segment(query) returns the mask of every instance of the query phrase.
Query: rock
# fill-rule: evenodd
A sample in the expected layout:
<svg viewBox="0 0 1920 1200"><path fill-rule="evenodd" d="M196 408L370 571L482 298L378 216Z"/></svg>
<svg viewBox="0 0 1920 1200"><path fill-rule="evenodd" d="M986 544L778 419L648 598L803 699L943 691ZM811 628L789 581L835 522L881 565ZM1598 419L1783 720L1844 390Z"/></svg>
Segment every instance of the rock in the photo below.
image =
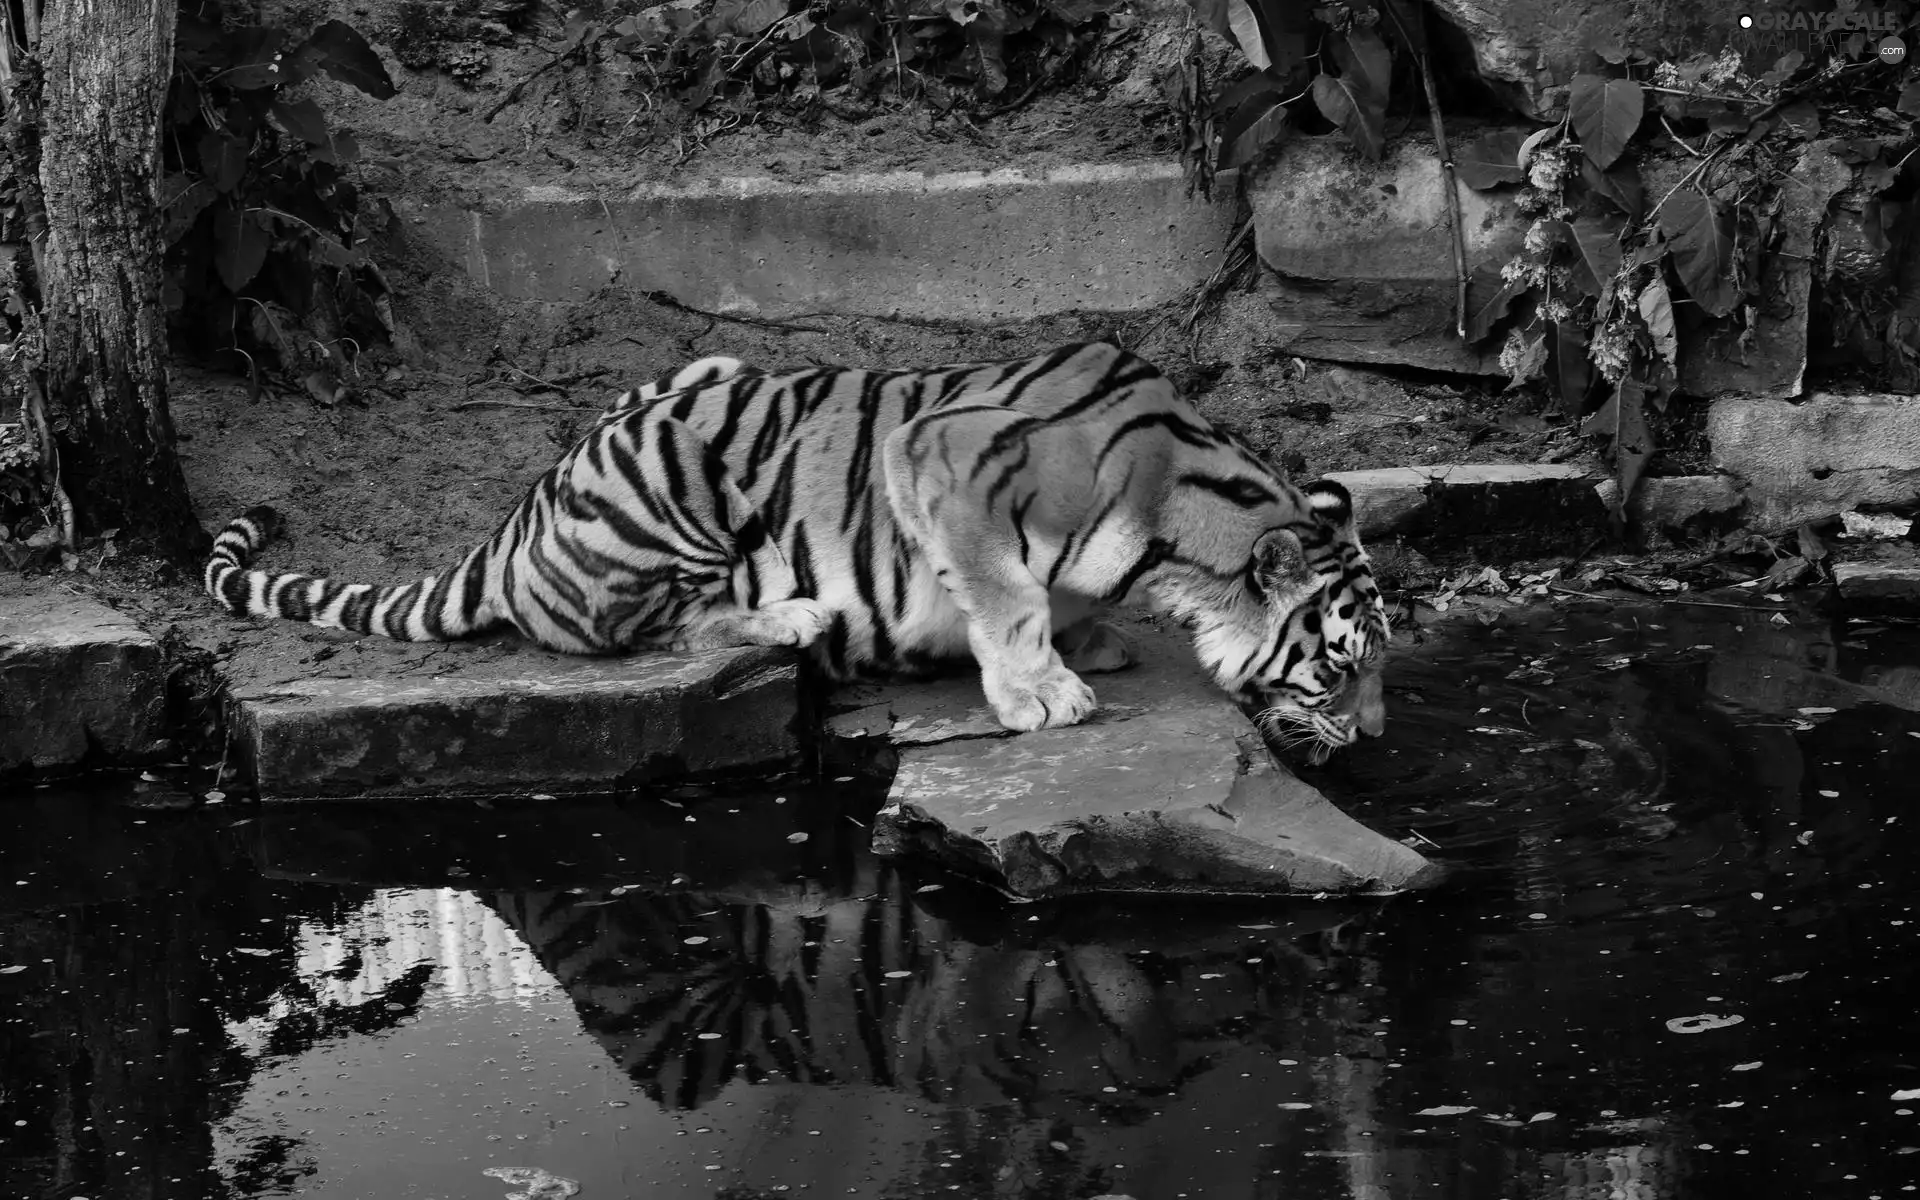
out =
<svg viewBox="0 0 1920 1200"><path fill-rule="evenodd" d="M1271 167L1248 185L1260 258L1281 278L1262 281L1279 323L1273 331L1285 353L1332 361L1406 365L1479 374L1498 374L1498 340L1479 348L1464 346L1455 333L1456 276L1442 170L1431 138L1412 133L1393 141L1381 163L1366 162L1339 134L1289 140ZM1527 223L1514 208L1512 191L1482 193L1460 186L1459 193L1469 266L1499 267L1520 251Z"/></svg>
<svg viewBox="0 0 1920 1200"><path fill-rule="evenodd" d="M1881 562L1840 562L1833 565L1833 579L1842 599L1850 608L1889 612L1920 612L1920 564L1897 564Z"/></svg>
<svg viewBox="0 0 1920 1200"><path fill-rule="evenodd" d="M158 760L166 751L166 669L160 645L130 619L96 601L65 595L26 595L0 598L0 775L20 769L137 765Z"/></svg>
<svg viewBox="0 0 1920 1200"><path fill-rule="evenodd" d="M585 659L531 652L462 665L457 657L442 673L236 685L235 748L252 768L263 799L314 796L387 796L597 791L634 782L746 772L770 773L799 764L797 659L788 651L753 648L692 654L643 654L621 659Z"/></svg>
<svg viewBox="0 0 1920 1200"><path fill-rule="evenodd" d="M1744 501L1740 491L1728 477L1697 476L1642 478L1636 488L1627 514L1634 525L1641 530L1682 530L1716 518L1734 521ZM1594 485L1596 494L1604 505L1611 507L1619 493L1618 483L1610 477Z"/></svg>
<svg viewBox="0 0 1920 1200"><path fill-rule="evenodd" d="M886 736L898 749L898 770L874 831L874 849L883 856L923 856L1020 898L1042 898L1085 892L1187 892L1203 894L1379 892L1431 885L1442 872L1414 851L1358 824L1275 761L1239 709L1204 678L1182 633L1138 621L1129 628L1140 649L1140 665L1119 674L1091 676L1102 709L1082 726L1006 736L985 710L977 678L853 690L841 699L849 708L828 722L829 738Z"/></svg>
<svg viewBox="0 0 1920 1200"><path fill-rule="evenodd" d="M1818 392L1797 405L1777 400L1732 398L1715 401L1708 412L1707 429L1715 467L1734 475L1748 504L1748 523L1762 530L1785 529L1859 507L1904 507L1920 501L1920 397L1874 394L1846 396Z"/></svg>
<svg viewBox="0 0 1920 1200"><path fill-rule="evenodd" d="M1330 473L1326 478L1344 485L1353 497L1358 527L1363 538L1390 533L1435 532L1446 536L1486 534L1514 520L1527 525L1538 525L1543 517L1558 516L1560 529L1591 524L1599 512L1589 493L1589 478L1584 468L1563 464L1461 464L1387 468Z"/></svg>

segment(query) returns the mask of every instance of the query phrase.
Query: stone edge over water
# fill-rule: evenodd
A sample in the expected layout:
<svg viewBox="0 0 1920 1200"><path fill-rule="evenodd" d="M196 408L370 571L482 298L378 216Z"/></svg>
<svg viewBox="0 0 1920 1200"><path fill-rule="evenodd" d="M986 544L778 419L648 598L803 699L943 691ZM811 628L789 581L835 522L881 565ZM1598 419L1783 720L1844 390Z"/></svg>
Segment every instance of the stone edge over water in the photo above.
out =
<svg viewBox="0 0 1920 1200"><path fill-rule="evenodd" d="M1201 675L1181 634L1140 621L1129 626L1141 649L1141 664L1126 672L1091 677L1102 706L1091 723L1008 737L984 706L977 678L849 689L827 727L829 741L885 738L899 758L887 804L876 821L873 846L880 855L925 857L1017 898L1040 899L1081 893L1176 892L1210 895L1294 893L1377 893L1430 886L1443 871L1414 851L1358 823L1274 760L1244 714Z"/></svg>
<svg viewBox="0 0 1920 1200"><path fill-rule="evenodd" d="M0 776L27 769L45 770L100 765L139 765L158 760L167 750L166 704L167 670L161 646L132 620L95 600L62 593L0 597Z"/></svg>

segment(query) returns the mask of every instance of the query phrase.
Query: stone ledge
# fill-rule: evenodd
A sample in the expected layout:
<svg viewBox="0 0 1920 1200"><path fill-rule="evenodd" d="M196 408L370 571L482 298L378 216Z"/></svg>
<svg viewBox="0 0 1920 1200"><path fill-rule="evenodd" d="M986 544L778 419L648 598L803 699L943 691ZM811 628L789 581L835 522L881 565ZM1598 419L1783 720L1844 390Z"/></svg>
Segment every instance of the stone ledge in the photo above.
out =
<svg viewBox="0 0 1920 1200"><path fill-rule="evenodd" d="M1816 393L1799 403L1762 399L1725 399L1712 403L1706 427L1715 466L1740 480L1754 527L1769 530L1787 529L1852 509L1909 506L1920 501L1920 398L1905 395Z"/></svg>
<svg viewBox="0 0 1920 1200"><path fill-rule="evenodd" d="M1036 899L1083 893L1183 892L1210 895L1294 893L1376 893L1431 885L1443 872L1416 852L1359 824L1274 761L1240 710L1204 678L1182 633L1137 620L1128 624L1141 652L1141 664L1123 673L1089 676L1102 707L1087 725L1011 736L995 723L971 674L926 684L857 687L841 693L827 727L829 742L885 740L898 760L887 804L874 824L874 849L884 856L923 856L1017 898Z"/></svg>
<svg viewBox="0 0 1920 1200"><path fill-rule="evenodd" d="M94 600L64 595L30 595L0 599L0 775L20 770L144 764L161 758L167 750L166 711L167 672L160 645L129 618Z"/></svg>
<svg viewBox="0 0 1920 1200"><path fill-rule="evenodd" d="M1841 599L1849 609L1868 609L1880 612L1920 612L1920 563L1895 564L1880 562L1840 562L1833 565L1833 578Z"/></svg>
<svg viewBox="0 0 1920 1200"><path fill-rule="evenodd" d="M480 210L442 207L414 210L416 230L481 284L505 297L577 301L606 286L665 292L686 304L709 310L789 317L816 312L958 320L1011 320L1067 311L1128 311L1168 301L1211 275L1234 224L1230 183L1222 183L1217 203L1190 199L1178 163L1159 160L1069 165L1046 171L849 174L801 184L765 177L741 177L686 186L648 185L625 195L602 196L552 187L529 188L517 201Z"/></svg>
<svg viewBox="0 0 1920 1200"><path fill-rule="evenodd" d="M1729 477L1708 475L1646 478L1640 479L1628 508L1628 516L1635 526L1644 530L1685 529L1698 523L1724 518L1729 524L1735 523L1745 499ZM1619 484L1611 478L1595 483L1595 492L1604 504L1610 507L1619 493Z"/></svg>
<svg viewBox="0 0 1920 1200"><path fill-rule="evenodd" d="M1567 523L1590 520L1599 512L1596 498L1578 494L1589 491L1590 477L1582 467L1560 464L1464 464L1383 468L1332 473L1324 477L1344 485L1353 497L1359 531L1363 537L1416 531L1468 503L1485 511L1484 525L1502 523L1495 509L1506 507L1530 521L1538 518L1540 501L1549 500L1569 507ZM1448 532L1471 533L1474 529L1460 528Z"/></svg>
<svg viewBox="0 0 1920 1200"><path fill-rule="evenodd" d="M766 774L798 765L802 752L797 658L787 651L757 648L684 655L649 654L617 659L575 659L535 652L481 662L430 676L299 680L235 692L235 747L251 768L263 799L336 796L378 797L603 791L635 782L755 772Z"/></svg>

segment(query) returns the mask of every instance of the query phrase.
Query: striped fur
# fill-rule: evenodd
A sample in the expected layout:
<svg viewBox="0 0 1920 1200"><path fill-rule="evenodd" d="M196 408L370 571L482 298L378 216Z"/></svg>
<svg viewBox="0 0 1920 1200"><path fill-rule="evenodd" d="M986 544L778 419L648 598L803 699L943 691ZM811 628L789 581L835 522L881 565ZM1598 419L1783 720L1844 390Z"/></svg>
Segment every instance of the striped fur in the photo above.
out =
<svg viewBox="0 0 1920 1200"><path fill-rule="evenodd" d="M972 655L999 720L1016 731L1075 724L1094 711L1094 694L1078 673L1125 666L1131 649L1093 614L1111 603L1147 603L1189 624L1199 658L1225 690L1262 707L1270 730L1325 750L1381 728L1379 661L1389 634L1345 490L1328 481L1299 488L1199 415L1150 363L1111 345L1088 343L1021 360L902 371L820 368L773 375L714 357L616 398L594 427L540 479L494 534L445 575L402 585L349 584L248 569L272 533L272 513L256 508L224 529L206 569L207 592L234 613L282 617L407 640L443 640L505 623L552 650L580 653L753 644L807 645L830 677L920 672L942 658Z"/></svg>

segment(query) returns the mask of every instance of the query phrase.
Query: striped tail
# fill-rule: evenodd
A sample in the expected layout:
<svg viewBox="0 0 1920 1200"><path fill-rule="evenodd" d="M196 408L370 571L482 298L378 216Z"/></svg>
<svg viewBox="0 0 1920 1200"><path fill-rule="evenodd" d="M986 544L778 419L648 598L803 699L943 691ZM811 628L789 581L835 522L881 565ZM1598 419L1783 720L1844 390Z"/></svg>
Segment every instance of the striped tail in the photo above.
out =
<svg viewBox="0 0 1920 1200"><path fill-rule="evenodd" d="M346 584L306 575L249 569L249 563L269 543L281 524L273 508L253 507L227 525L218 535L204 572L205 592L233 615L281 618L406 641L447 641L462 638L499 622L485 580L492 541L472 549L452 572L401 585Z"/></svg>

